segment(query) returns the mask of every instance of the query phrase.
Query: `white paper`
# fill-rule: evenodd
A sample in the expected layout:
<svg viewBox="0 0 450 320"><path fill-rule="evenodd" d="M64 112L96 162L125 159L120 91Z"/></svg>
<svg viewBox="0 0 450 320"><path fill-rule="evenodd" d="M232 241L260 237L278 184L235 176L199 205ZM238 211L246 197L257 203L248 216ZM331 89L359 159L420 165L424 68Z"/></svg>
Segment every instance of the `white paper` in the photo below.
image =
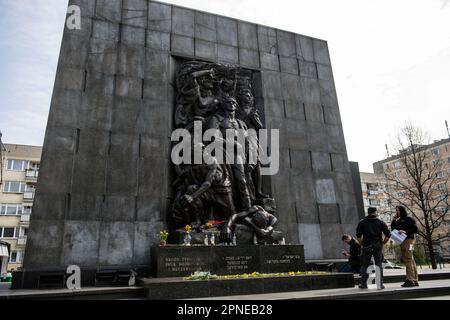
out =
<svg viewBox="0 0 450 320"><path fill-rule="evenodd" d="M398 230L394 229L391 233L391 239L395 241L396 243L400 244L406 239L407 235L405 234L401 234Z"/></svg>

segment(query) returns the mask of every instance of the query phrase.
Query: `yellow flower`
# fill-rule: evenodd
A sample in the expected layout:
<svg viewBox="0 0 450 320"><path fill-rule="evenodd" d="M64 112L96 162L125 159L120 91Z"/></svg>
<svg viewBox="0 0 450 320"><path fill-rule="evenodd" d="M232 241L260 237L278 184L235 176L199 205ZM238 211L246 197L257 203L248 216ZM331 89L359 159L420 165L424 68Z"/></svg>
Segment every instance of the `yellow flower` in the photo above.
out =
<svg viewBox="0 0 450 320"><path fill-rule="evenodd" d="M186 232L190 232L191 230L191 226L190 225L186 225L184 229L185 229Z"/></svg>

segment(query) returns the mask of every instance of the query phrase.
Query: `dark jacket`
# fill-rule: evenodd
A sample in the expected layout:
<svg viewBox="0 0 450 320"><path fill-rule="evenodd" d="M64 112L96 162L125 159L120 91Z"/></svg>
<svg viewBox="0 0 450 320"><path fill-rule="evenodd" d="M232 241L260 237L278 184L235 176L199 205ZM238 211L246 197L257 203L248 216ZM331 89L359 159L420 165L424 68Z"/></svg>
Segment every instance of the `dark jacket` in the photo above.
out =
<svg viewBox="0 0 450 320"><path fill-rule="evenodd" d="M357 241L353 238L352 239L349 244L350 248L349 249L349 253L350 255L348 259L350 266L355 268L359 268L361 260L360 261L361 248Z"/></svg>
<svg viewBox="0 0 450 320"><path fill-rule="evenodd" d="M391 230L402 230L406 231L407 239L414 239L414 235L418 232L416 221L412 218L408 216L404 217L400 217L399 219L392 221L391 226Z"/></svg>
<svg viewBox="0 0 450 320"><path fill-rule="evenodd" d="M383 239L382 238L382 234L390 238L391 234L385 222L382 221L375 216L367 216L360 221L357 227L356 237L358 238L363 237L363 241L362 246L365 247L380 244L382 244Z"/></svg>

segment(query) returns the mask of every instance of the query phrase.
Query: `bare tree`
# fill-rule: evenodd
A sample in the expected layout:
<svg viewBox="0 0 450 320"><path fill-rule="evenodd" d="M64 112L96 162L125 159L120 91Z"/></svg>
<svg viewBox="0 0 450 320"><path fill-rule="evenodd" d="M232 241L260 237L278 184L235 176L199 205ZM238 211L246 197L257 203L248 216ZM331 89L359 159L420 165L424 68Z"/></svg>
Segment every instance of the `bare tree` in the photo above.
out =
<svg viewBox="0 0 450 320"><path fill-rule="evenodd" d="M384 171L389 185L388 194L395 202L405 207L407 211L415 217L418 224L419 234L423 239L428 249L431 263L433 269L437 268L436 256L434 247L443 241L449 239L449 234L446 225L445 216L449 209L448 174L442 173L443 162L439 154L429 149L426 136L420 128L414 127L411 123L407 123L400 131L397 137L397 143L398 161Z"/></svg>

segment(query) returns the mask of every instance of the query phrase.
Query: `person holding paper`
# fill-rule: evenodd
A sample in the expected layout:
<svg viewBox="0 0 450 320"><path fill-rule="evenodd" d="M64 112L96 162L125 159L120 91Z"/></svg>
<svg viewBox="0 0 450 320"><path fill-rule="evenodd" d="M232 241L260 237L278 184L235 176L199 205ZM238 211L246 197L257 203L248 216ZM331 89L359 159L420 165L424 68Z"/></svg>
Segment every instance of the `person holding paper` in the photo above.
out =
<svg viewBox="0 0 450 320"><path fill-rule="evenodd" d="M382 251L383 245L389 241L391 234L385 222L377 218L377 209L371 206L368 210L368 215L360 221L357 227L356 236L358 238L358 242L362 245L361 264L361 284L358 288L364 289L368 288L367 284L368 276L367 269L370 264L372 256L374 259L375 265L379 267L381 277L380 281L381 285L380 289L384 289L383 280L383 269L382 265L383 255Z"/></svg>
<svg viewBox="0 0 450 320"><path fill-rule="evenodd" d="M414 247L415 241L415 235L418 231L417 225L415 220L407 215L405 207L401 206L396 206L396 214L394 219L391 224L391 230L398 230L399 233L406 235L406 239L400 244L402 259L405 264L406 268L406 279L405 283L400 286L405 287L410 287L419 286L418 279L417 269L413 254Z"/></svg>

